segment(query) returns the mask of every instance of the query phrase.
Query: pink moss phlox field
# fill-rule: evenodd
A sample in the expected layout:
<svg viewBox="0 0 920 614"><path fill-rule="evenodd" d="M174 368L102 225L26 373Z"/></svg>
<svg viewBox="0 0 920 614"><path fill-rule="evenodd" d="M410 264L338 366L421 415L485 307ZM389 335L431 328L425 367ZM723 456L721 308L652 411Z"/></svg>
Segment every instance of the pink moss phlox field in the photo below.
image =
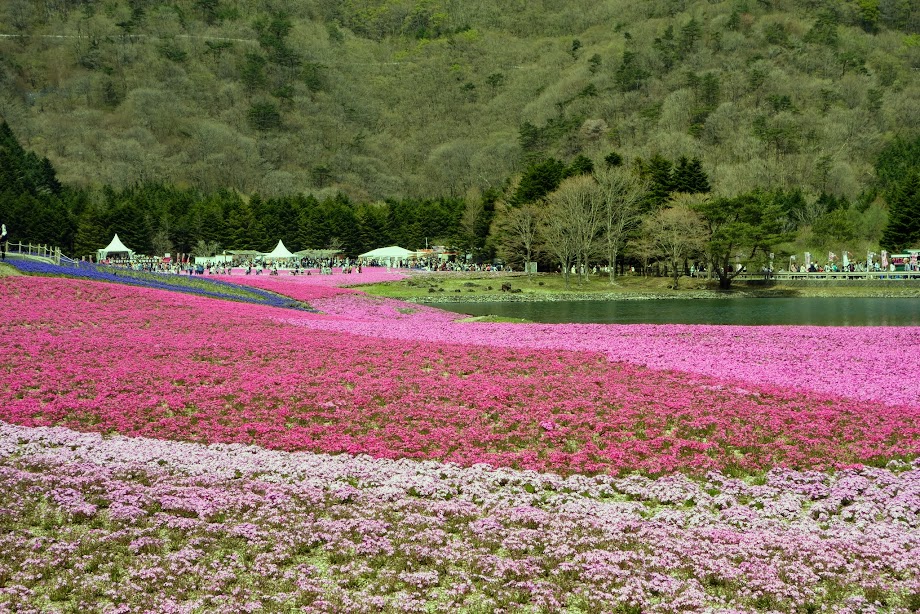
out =
<svg viewBox="0 0 920 614"><path fill-rule="evenodd" d="M257 278L252 285L304 300L320 311L348 316L348 322L291 317L290 321L318 329L405 340L421 340L450 343L468 343L513 348L579 350L604 353L611 361L627 362L658 370L675 370L715 377L813 391L828 395L896 404L920 404L920 386L910 374L920 372L920 327L718 326L696 325L636 325L463 323L455 325L458 315L424 307L403 305L402 313L414 315L379 325L401 306L399 301L373 298L358 292L332 292L309 288L316 285L330 287L353 275L272 278L270 283ZM250 277L233 279L241 283L250 283Z"/></svg>
<svg viewBox="0 0 920 614"><path fill-rule="evenodd" d="M180 612L300 611L304 612L621 611L759 611L910 612L920 603L920 464L892 461L887 468L857 468L830 473L774 469L755 480L740 480L714 471L693 480L680 474L652 480L641 476L570 476L438 463L280 452L239 445L204 445L74 432L63 428L33 428L0 424L0 610L22 612L71 611Z"/></svg>
<svg viewBox="0 0 920 614"><path fill-rule="evenodd" d="M214 275L208 277L220 280L250 286L288 296L297 300L309 302L321 298L326 298L355 292L342 288L350 285L369 284L402 280L408 276L409 272L401 270L388 270L381 268L364 268L362 273L342 273L340 269L334 269L332 275L319 275L315 269L310 275L300 275L280 274L276 276L265 273L257 275L253 273L246 275L238 270L230 275Z"/></svg>
<svg viewBox="0 0 920 614"><path fill-rule="evenodd" d="M916 455L920 448L919 407L851 399L768 384L742 386L737 381L611 362L600 353L508 347L501 341L493 345L414 340L350 334L347 328L324 331L309 327L331 322L360 328L357 314L297 316L295 326L285 310L77 280L17 277L0 279L3 297L0 345L0 419L29 426L60 425L82 430L191 441L256 444L266 448L450 461L467 466L479 463L567 473L620 473L635 470L656 474L678 470L699 474L710 469L754 472L778 465L797 467L838 467ZM381 330L410 325L424 331L424 322L439 319L435 310L386 307L390 317L376 322ZM357 301L357 295L339 295L329 301Z"/></svg>
<svg viewBox="0 0 920 614"><path fill-rule="evenodd" d="M896 404L920 404L920 385L908 374L920 372L920 327L865 327L769 326L645 325L454 323L455 316L431 318L421 312L416 318L390 323L384 328L372 319L360 317L362 301L359 294L350 299L352 322L320 321L289 315L288 321L321 330L337 330L402 340L422 339L446 343L471 343L505 348L578 350L603 353L612 361L622 361L658 370L673 370L758 384L771 384L793 389L809 390L828 395ZM345 300L340 295L310 303L323 312L328 304L335 305Z"/></svg>

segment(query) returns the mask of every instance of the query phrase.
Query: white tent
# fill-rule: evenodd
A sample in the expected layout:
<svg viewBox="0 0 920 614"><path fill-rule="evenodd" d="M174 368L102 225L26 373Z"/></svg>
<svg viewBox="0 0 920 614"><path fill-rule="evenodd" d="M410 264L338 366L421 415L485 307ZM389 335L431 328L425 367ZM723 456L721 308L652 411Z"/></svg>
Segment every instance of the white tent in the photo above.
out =
<svg viewBox="0 0 920 614"><path fill-rule="evenodd" d="M110 254L127 254L129 258L134 255L134 251L126 247L121 241L116 233L114 237L107 247L97 250L97 259L104 259Z"/></svg>
<svg viewBox="0 0 920 614"><path fill-rule="evenodd" d="M295 256L284 246L282 239L280 240L274 250L263 255L267 258L279 259L282 258L291 258Z"/></svg>
<svg viewBox="0 0 920 614"><path fill-rule="evenodd" d="M416 252L408 250L398 246L389 246L375 249L360 255L360 258L384 260L387 259L402 259L416 256Z"/></svg>

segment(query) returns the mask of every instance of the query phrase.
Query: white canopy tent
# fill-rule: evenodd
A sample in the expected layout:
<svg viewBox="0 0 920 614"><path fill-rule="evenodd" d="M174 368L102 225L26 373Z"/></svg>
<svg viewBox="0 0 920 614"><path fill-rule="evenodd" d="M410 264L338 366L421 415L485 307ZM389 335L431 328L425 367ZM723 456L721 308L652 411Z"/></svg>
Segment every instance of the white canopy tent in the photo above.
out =
<svg viewBox="0 0 920 614"><path fill-rule="evenodd" d="M385 260L391 259L403 259L417 256L415 251L408 250L398 246L390 246L375 249L360 255L359 258Z"/></svg>
<svg viewBox="0 0 920 614"><path fill-rule="evenodd" d="M113 239L105 248L97 250L97 260L105 259L110 254L125 254L129 257L134 256L134 251L126 247L121 241L116 233Z"/></svg>
<svg viewBox="0 0 920 614"><path fill-rule="evenodd" d="M282 240L280 240L274 250L268 253L264 254L265 259L266 258L276 259L293 258L294 254L289 251L284 245Z"/></svg>

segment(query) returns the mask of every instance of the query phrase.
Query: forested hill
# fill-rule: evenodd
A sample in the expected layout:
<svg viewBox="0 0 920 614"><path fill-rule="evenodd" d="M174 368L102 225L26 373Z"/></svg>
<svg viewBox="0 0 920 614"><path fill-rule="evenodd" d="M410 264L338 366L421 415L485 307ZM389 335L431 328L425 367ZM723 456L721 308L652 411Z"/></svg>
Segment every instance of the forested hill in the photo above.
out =
<svg viewBox="0 0 920 614"><path fill-rule="evenodd" d="M62 184L125 187L148 181L207 191L229 189L268 196L309 192L321 198L340 192L356 200L464 195L499 185L537 159L553 157L568 163L581 153L597 163L615 151L627 161L654 156L700 158L716 193L733 194L756 188L795 188L853 199L872 183L875 156L897 136L912 138L920 125L920 2L916 0L532 0L172 0L11 0L0 3L0 119L7 121L27 149L50 159Z"/></svg>

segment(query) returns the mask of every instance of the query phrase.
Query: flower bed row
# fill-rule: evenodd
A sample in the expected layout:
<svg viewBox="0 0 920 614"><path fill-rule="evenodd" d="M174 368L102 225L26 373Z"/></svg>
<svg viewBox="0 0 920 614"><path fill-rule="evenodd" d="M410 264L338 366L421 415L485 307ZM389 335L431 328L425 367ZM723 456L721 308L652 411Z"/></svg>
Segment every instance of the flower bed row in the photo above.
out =
<svg viewBox="0 0 920 614"><path fill-rule="evenodd" d="M383 326L380 317L382 303L391 313L398 301L387 302L357 293L318 297L310 304L321 312L348 315L348 320L320 320L284 315L285 321L318 330L345 332L395 340L423 340L431 342L473 344L511 349L570 350L604 354L611 361L629 363L657 370L673 370L747 382L751 385L773 385L792 390L813 391L822 395L896 404L920 405L920 388L912 374L920 372L920 327L727 326L684 325L531 324L456 322L457 315L422 306L412 306L413 316L387 320ZM286 292L282 285L277 292Z"/></svg>
<svg viewBox="0 0 920 614"><path fill-rule="evenodd" d="M428 307L368 296L360 292L332 287L353 275L262 279L234 278L236 283L249 284L308 302L321 312L344 316L337 320L290 317L286 321L319 330L336 331L389 339L484 345L515 349L560 349L603 353L611 361L626 362L657 370L672 370L743 381L753 385L770 384L796 390L808 390L827 395L894 404L920 405L920 388L909 374L920 372L920 353L910 350L920 346L920 327L734 326L682 325L642 325L458 323L459 315Z"/></svg>
<svg viewBox="0 0 920 614"><path fill-rule="evenodd" d="M22 273L33 275L45 275L116 283L163 290L187 293L205 297L237 301L300 310L310 310L308 306L293 300L286 298L289 294L270 293L258 288L253 284L231 284L218 279L141 271L97 265L85 262L78 262L73 266L62 266L36 260L18 259L11 259L6 262Z"/></svg>
<svg viewBox="0 0 920 614"><path fill-rule="evenodd" d="M255 305L221 303L198 297L74 280L18 277L0 279L3 317L0 321L0 419L27 425L65 425L76 429L206 442L253 443L267 448L451 461L468 466L478 463L571 473L619 473L636 470L657 474L678 470L700 473L712 469L751 474L773 466L826 467L913 457L920 451L919 406L867 402L769 385L752 386L732 380L610 362L600 353L404 340L342 332L361 323L341 316L305 314L293 324L284 321L284 311ZM426 314L397 312L377 324L382 330L406 324L420 328ZM891 351L898 350L896 331L889 331ZM342 327L329 331L313 330L327 323Z"/></svg>
<svg viewBox="0 0 920 614"><path fill-rule="evenodd" d="M341 612L572 611L871 611L880 605L895 613L920 608L920 467L897 462L887 469L852 469L834 474L772 470L755 481L744 481L714 472L695 480L680 476L661 479L559 476L484 467L278 452L243 446L212 446L83 434L63 429L27 428L0 423L0 609L11 611L216 612L263 611Z"/></svg>
<svg viewBox="0 0 920 614"><path fill-rule="evenodd" d="M409 272L402 270L389 270L381 268L364 268L361 273L344 273L339 269L333 269L333 273L328 275L310 274L293 275L243 274L218 275L213 277L222 281L237 284L241 286L257 288L288 296L297 300L306 302L344 295L356 294L355 290L344 289L342 286L379 283L405 279Z"/></svg>

